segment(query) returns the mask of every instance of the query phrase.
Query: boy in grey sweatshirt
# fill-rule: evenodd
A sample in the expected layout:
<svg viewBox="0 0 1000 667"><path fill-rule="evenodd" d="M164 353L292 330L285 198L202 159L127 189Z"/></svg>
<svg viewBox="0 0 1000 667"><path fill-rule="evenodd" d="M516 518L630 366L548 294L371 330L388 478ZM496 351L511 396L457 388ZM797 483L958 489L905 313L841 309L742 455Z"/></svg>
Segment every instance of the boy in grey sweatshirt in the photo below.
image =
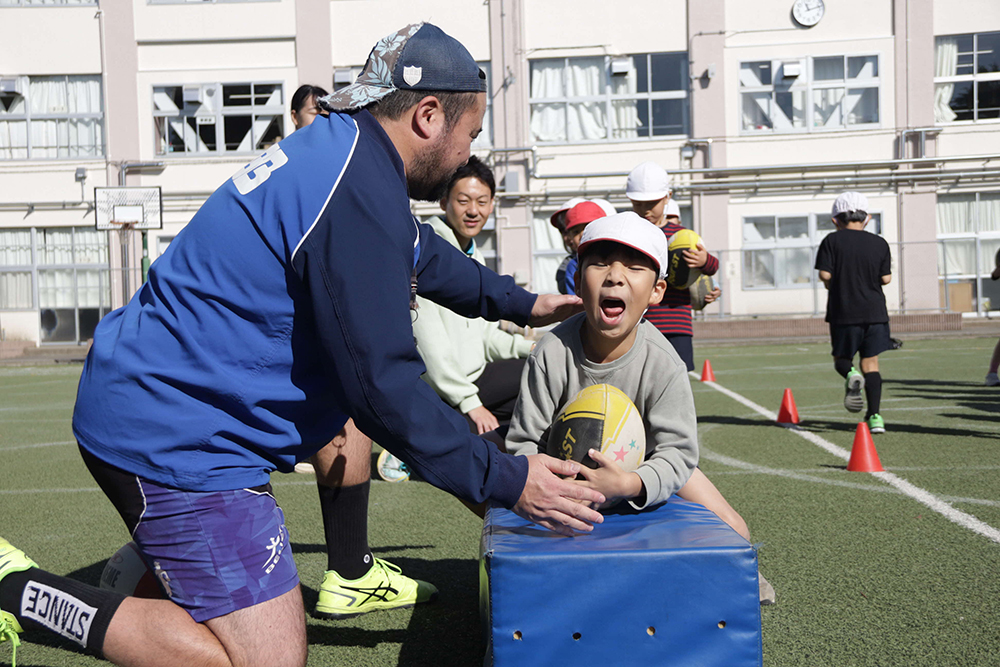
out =
<svg viewBox="0 0 1000 667"><path fill-rule="evenodd" d="M747 524L699 469L696 414L685 363L652 324L642 319L646 309L660 300L666 288L667 246L663 233L631 211L596 220L586 228L578 250L580 267L576 278L578 294L583 298L584 312L567 320L544 337L529 357L505 445L509 453L524 455L545 452L550 427L562 408L585 387L604 383L613 385L631 398L643 420L646 434L646 460L633 472L627 472L594 448L589 455L598 465L597 469L583 468L581 473L592 487L604 494L609 503L625 499L638 510L664 502L674 493L685 499L704 505L749 541ZM774 603L773 589L761 577L761 603Z"/></svg>

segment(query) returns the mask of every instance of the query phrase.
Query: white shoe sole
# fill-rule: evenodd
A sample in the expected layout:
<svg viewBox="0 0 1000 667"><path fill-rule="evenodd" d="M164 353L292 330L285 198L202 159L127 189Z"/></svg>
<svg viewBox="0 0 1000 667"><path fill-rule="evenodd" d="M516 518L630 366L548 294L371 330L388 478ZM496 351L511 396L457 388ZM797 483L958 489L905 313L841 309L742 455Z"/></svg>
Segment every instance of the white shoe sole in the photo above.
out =
<svg viewBox="0 0 1000 667"><path fill-rule="evenodd" d="M865 386L864 375L852 375L847 382L847 387L844 400L844 407L850 412L854 413L859 412L863 409L864 405L863 399L861 393Z"/></svg>

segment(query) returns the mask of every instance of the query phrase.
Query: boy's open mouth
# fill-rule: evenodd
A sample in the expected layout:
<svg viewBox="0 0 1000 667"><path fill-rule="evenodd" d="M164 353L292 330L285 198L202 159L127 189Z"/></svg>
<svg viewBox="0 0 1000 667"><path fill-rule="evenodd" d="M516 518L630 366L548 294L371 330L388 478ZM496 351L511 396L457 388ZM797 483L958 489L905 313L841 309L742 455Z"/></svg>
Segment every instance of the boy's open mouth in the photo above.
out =
<svg viewBox="0 0 1000 667"><path fill-rule="evenodd" d="M624 314L625 308L625 303L622 299L608 297L604 298L600 301L600 308L605 319L612 322L618 319Z"/></svg>

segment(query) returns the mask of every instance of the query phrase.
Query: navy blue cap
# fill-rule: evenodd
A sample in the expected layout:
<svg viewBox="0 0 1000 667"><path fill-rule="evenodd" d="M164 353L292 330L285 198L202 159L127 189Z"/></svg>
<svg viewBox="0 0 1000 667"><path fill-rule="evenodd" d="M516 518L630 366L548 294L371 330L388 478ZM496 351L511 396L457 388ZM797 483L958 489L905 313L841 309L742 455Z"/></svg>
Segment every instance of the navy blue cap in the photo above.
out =
<svg viewBox="0 0 1000 667"><path fill-rule="evenodd" d="M431 23L411 24L379 41L372 50L364 68L355 83L318 100L321 107L330 111L341 111L362 108L398 89L455 92L487 92L485 75L466 48L459 42Z"/></svg>

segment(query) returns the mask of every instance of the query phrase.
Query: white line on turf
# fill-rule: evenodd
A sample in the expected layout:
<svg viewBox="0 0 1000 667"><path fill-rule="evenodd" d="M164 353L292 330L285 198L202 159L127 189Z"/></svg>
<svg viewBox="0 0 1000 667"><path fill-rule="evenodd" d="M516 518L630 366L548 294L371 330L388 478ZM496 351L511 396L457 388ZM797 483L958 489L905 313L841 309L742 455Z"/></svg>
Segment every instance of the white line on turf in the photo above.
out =
<svg viewBox="0 0 1000 667"><path fill-rule="evenodd" d="M869 473L953 522L1000 544L1000 531L975 517L953 507L940 498L889 472ZM781 424L788 430L814 444L834 456L848 461L851 453L813 433L803 430L796 426ZM777 414L714 382L703 382L703 384L714 389L772 421L776 420ZM690 376L697 379L698 375L691 371Z"/></svg>
<svg viewBox="0 0 1000 667"><path fill-rule="evenodd" d="M802 481L867 491L904 495L903 491L881 485L858 483L818 476L814 470L805 471L771 468L754 464L717 453L705 448L701 448L702 457L707 460L740 469L736 471L712 471L711 477L739 474L764 474ZM952 502L981 505L992 507L1000 507L1000 501L963 497L942 496L942 499ZM699 427L699 433L704 430Z"/></svg>
<svg viewBox="0 0 1000 667"><path fill-rule="evenodd" d="M19 450L41 448L70 445L77 445L76 441L59 441L61 442L40 443L25 445L20 445L8 447L0 446L0 452L5 452Z"/></svg>

